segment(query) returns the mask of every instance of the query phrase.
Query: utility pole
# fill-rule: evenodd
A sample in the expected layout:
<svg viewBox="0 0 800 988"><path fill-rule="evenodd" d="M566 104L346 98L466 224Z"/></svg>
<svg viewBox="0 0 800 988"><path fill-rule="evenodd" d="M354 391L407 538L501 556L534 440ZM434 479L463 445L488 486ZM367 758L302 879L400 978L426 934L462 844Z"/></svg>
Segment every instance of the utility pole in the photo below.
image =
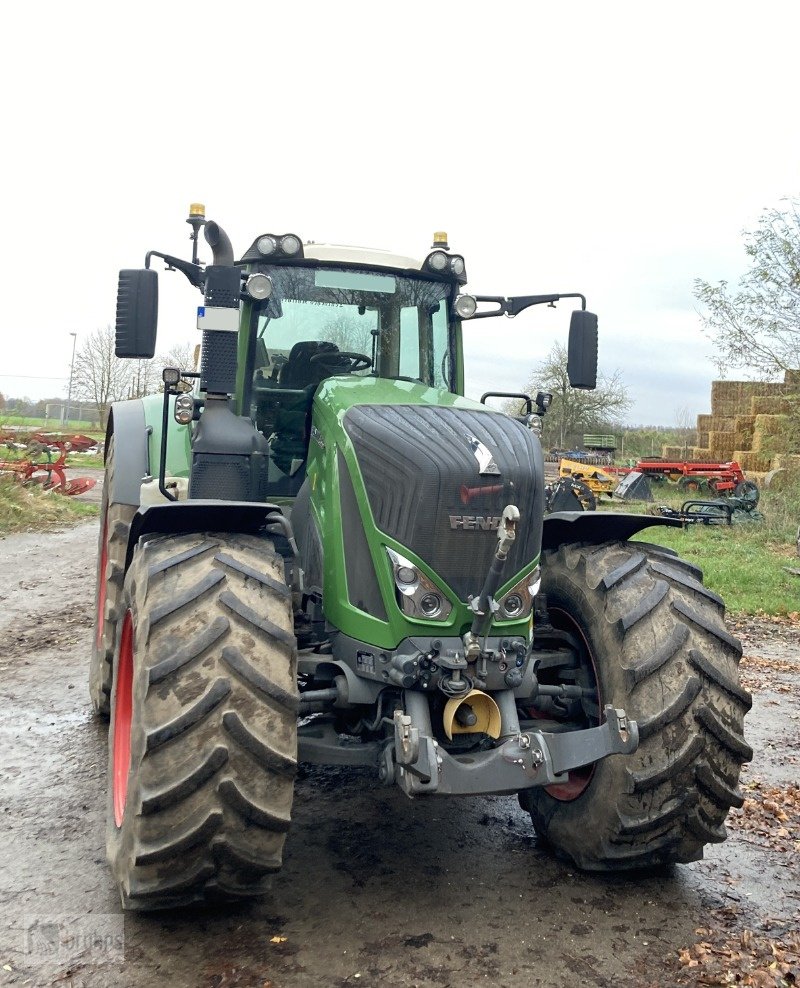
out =
<svg viewBox="0 0 800 988"><path fill-rule="evenodd" d="M69 380L67 406L66 410L67 426L69 418L73 383L74 366L77 332L70 332L70 334L73 338L73 342L71 363Z"/></svg>

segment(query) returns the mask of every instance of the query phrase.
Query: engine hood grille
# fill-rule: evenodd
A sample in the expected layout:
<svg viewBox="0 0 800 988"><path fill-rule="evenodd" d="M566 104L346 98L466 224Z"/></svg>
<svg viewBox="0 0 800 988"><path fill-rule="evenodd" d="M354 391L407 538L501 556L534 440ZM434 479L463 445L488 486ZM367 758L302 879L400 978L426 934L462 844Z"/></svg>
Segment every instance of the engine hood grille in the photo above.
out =
<svg viewBox="0 0 800 988"><path fill-rule="evenodd" d="M342 422L352 442L374 519L378 529L419 555L462 600L479 592L496 547L498 521L506 504L516 504L521 515L517 539L510 553L505 573L509 578L537 556L541 547L544 473L541 447L536 437L518 421L497 413L440 407L403 405L362 405L350 407Z"/></svg>

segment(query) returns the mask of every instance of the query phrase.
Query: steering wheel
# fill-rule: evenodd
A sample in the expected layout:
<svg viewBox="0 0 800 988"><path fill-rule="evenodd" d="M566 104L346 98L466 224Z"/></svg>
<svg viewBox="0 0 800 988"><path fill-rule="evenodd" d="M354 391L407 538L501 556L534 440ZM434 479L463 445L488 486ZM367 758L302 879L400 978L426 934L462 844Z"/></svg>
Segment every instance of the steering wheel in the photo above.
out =
<svg viewBox="0 0 800 988"><path fill-rule="evenodd" d="M362 353L346 351L316 353L310 357L310 363L319 363L333 374L350 374L365 370L373 366L373 361L370 357Z"/></svg>

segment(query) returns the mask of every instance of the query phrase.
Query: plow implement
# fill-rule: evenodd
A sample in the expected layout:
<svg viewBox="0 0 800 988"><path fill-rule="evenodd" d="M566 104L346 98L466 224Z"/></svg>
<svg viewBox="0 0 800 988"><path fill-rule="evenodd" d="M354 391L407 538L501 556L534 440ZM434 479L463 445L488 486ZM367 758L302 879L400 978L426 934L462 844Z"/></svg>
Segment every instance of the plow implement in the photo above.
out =
<svg viewBox="0 0 800 988"><path fill-rule="evenodd" d="M88 436L50 433L22 433L15 431L0 432L0 441L5 442L6 447L19 455L0 460L0 475L11 476L23 484L40 485L43 489L67 496L75 496L86 492L96 485L95 478L66 478L66 459L69 452L86 450L97 444Z"/></svg>

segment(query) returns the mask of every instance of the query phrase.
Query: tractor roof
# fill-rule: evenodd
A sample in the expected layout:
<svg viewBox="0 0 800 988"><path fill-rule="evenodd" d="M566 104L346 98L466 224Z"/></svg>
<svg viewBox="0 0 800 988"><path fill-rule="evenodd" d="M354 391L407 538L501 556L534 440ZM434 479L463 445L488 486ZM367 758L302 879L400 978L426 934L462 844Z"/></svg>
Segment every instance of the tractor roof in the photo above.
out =
<svg viewBox="0 0 800 988"><path fill-rule="evenodd" d="M382 267L405 270L421 270L423 264L422 260L395 254L389 251L378 249L353 246L316 243L304 243L303 248L304 258L335 263L360 264L366 267Z"/></svg>

